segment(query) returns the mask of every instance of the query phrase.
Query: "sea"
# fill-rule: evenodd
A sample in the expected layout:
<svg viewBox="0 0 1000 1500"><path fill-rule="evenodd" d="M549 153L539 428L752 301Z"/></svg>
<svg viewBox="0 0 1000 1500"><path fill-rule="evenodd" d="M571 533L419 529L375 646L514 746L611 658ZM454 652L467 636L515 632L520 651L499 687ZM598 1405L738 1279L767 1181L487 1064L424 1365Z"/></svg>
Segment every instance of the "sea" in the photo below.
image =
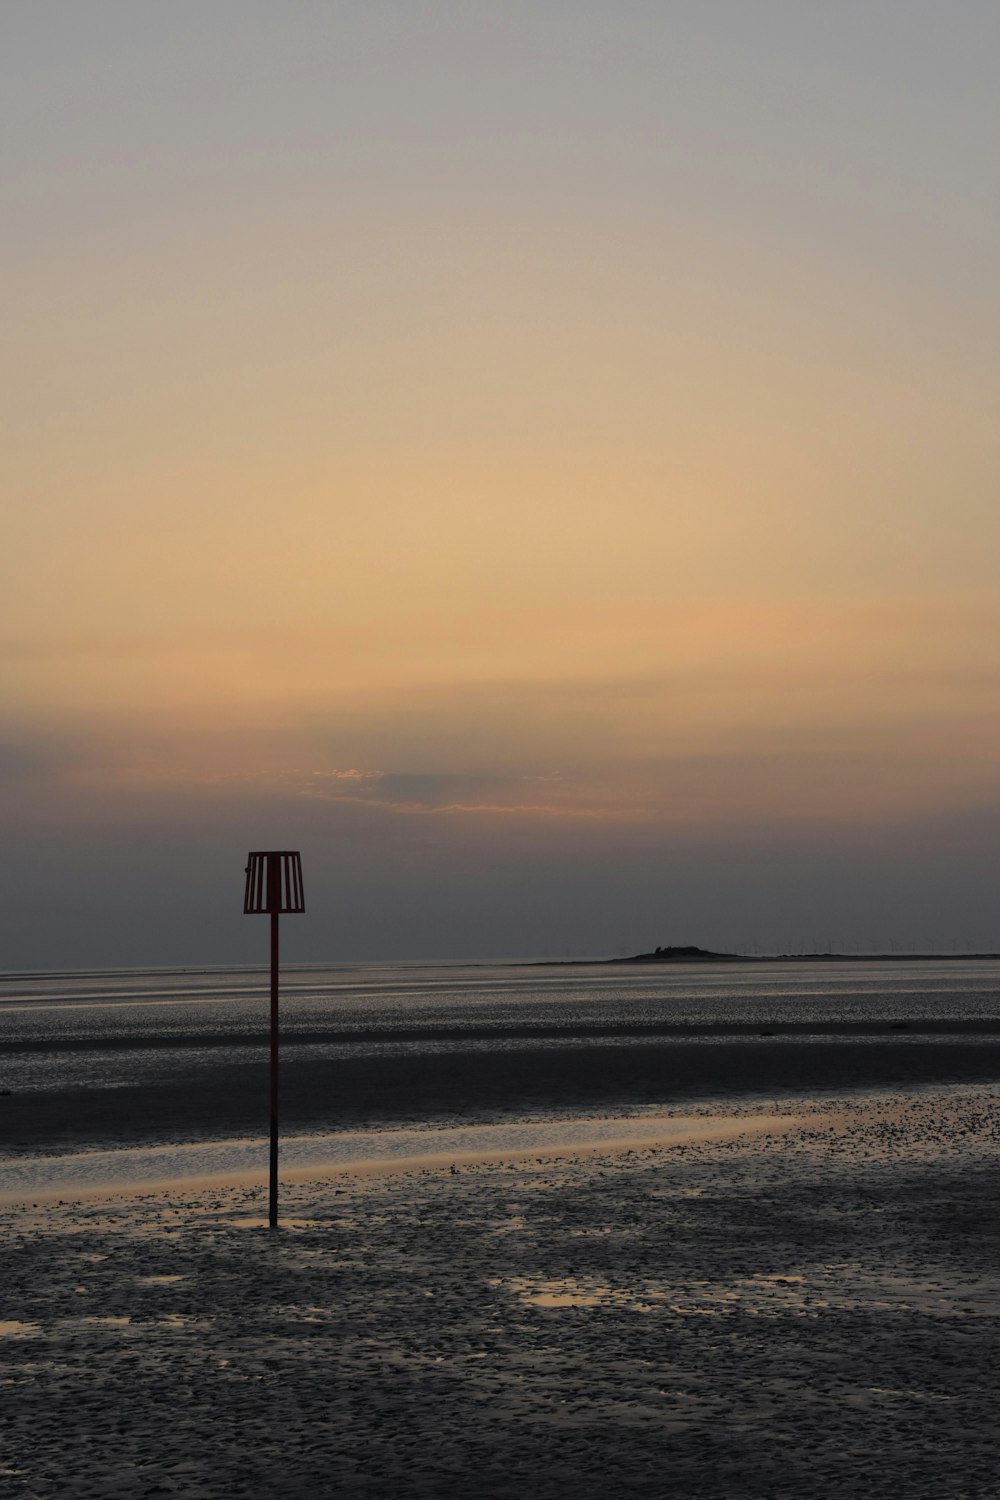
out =
<svg viewBox="0 0 1000 1500"><path fill-rule="evenodd" d="M1000 1023L1000 959L872 960L858 959L799 962L761 960L739 964L429 963L290 965L281 974L280 1009L283 1056L317 1063L366 1059L426 1059L544 1048L631 1047L658 1038L703 1045L736 1037L768 1040L823 1038L847 1045L882 1032L902 1042L933 1036L936 1044L996 1032ZM202 1080L266 1058L270 972L257 966L0 974L0 1098L42 1111L47 1101L105 1098L121 1089L140 1102L145 1088L182 1090L195 1071ZM208 1126L198 1142L144 1144L141 1138L100 1151L90 1136L85 1149L26 1149L23 1137L0 1146L0 1194L252 1169L265 1158L264 1134L221 1140ZM283 1160L290 1165L417 1155L428 1142L420 1129L299 1133L283 1142ZM553 1122L508 1120L435 1132L434 1150L465 1151L472 1130L493 1129L497 1148L552 1143ZM601 1139L613 1123L596 1116L578 1123L561 1118L557 1132Z"/></svg>

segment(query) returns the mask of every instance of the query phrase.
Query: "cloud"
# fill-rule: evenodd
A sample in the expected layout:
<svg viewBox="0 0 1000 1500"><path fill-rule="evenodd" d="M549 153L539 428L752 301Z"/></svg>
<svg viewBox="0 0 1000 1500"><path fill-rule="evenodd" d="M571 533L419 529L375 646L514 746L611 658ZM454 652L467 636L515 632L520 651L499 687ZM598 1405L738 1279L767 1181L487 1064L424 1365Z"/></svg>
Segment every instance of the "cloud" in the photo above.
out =
<svg viewBox="0 0 1000 1500"><path fill-rule="evenodd" d="M0 784L24 788L32 783L49 784L67 775L92 759L92 749L85 738L59 733L48 734L38 732L20 734L0 739Z"/></svg>
<svg viewBox="0 0 1000 1500"><path fill-rule="evenodd" d="M226 809L324 804L330 817L400 828L407 819L433 820L450 837L488 837L488 824L516 836L569 837L572 823L639 841L671 829L889 822L997 803L1000 780L1000 616L981 598L953 608L905 601L860 604L839 600L650 607L561 623L555 648L548 616L530 621L542 633L534 653L525 621L512 623L521 670L505 657L471 676L458 655L436 661L437 675L411 654L405 681L387 681L361 641L357 659L373 669L367 682L356 660L346 683L330 666L330 638L283 638L273 650L239 631L205 644L194 637L131 643L51 643L26 657L9 641L1 666L10 706L0 765L8 810L13 816L134 818L144 809ZM576 656L566 658L566 631L576 639Z"/></svg>

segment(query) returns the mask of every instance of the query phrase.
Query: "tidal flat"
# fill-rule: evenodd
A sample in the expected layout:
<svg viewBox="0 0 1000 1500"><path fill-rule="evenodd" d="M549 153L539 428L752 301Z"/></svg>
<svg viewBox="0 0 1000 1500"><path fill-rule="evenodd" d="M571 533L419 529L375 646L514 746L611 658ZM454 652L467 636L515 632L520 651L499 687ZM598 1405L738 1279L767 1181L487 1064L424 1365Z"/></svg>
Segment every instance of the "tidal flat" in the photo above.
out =
<svg viewBox="0 0 1000 1500"><path fill-rule="evenodd" d="M525 1157L344 1168L285 1186L280 1230L266 1230L260 1188L216 1183L5 1205L2 1269L3 1432L0 1490L14 1497L455 1497L799 1497L993 1497L1000 1493L1000 1451L993 1390L998 1328L1000 1086L977 1084L698 1105L705 1127L665 1144L622 1143L580 1155L553 1148Z"/></svg>

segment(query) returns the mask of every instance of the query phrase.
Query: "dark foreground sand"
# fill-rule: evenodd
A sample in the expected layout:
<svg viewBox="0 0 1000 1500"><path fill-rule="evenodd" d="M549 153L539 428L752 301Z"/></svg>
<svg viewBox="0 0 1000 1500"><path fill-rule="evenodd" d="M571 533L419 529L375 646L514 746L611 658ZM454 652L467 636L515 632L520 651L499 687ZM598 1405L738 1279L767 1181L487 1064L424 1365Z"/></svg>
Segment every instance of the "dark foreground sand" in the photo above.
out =
<svg viewBox="0 0 1000 1500"><path fill-rule="evenodd" d="M294 1184L284 1196L288 1223L276 1236L259 1227L262 1198L242 1187L5 1209L1 1493L17 1497L138 1496L605 1497L1000 1497L1000 1455L995 1394L1000 1236L1000 1087L969 1086L782 1102L786 1123L762 1133L617 1154L443 1167Z"/></svg>

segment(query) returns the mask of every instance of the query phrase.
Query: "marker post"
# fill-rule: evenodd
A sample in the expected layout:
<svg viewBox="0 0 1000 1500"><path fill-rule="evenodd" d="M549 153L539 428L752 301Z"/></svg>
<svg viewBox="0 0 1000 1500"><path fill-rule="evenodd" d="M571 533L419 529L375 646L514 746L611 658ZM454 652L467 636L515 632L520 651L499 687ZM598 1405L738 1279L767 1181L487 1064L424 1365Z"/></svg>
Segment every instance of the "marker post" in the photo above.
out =
<svg viewBox="0 0 1000 1500"><path fill-rule="evenodd" d="M305 912L300 853L291 851L251 851L245 869L244 914L270 914L270 1141L269 1164L269 1228L276 1229L278 1225L278 1150L279 1128L278 1118L279 1038L279 919L281 914L300 914Z"/></svg>

